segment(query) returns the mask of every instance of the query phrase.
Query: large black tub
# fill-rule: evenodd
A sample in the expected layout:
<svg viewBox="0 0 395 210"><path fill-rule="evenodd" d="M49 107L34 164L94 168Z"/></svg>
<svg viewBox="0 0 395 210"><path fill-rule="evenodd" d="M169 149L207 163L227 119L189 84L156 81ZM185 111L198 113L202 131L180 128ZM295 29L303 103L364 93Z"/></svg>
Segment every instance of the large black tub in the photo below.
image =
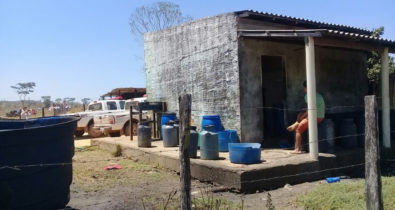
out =
<svg viewBox="0 0 395 210"><path fill-rule="evenodd" d="M50 117L28 120L0 120L0 209L55 209L64 208L69 201L69 188L72 181L72 158L74 154L74 138L73 134L79 118L71 117Z"/></svg>

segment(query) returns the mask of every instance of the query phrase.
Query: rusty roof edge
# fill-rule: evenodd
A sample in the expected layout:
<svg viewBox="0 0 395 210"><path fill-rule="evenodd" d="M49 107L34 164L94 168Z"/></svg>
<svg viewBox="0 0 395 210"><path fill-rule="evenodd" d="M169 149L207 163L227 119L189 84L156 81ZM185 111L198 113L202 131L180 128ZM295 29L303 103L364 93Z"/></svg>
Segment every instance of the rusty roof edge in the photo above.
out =
<svg viewBox="0 0 395 210"><path fill-rule="evenodd" d="M349 26L337 24L328 23L317 21L307 19L288 16L277 14L270 13L251 10L243 10L239 11L233 12L240 17L250 17L255 16L269 18L276 18L284 20L290 22L295 22L294 24L302 25L304 24L308 25L325 27L327 29L335 29L355 33L353 32L368 35L372 35L373 31L365 29Z"/></svg>

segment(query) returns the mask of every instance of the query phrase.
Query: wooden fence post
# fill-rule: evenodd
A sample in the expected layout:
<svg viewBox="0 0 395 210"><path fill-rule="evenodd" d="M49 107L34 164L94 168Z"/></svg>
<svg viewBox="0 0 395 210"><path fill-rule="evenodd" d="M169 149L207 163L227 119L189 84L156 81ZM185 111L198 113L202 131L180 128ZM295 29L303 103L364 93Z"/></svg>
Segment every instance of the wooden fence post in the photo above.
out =
<svg viewBox="0 0 395 210"><path fill-rule="evenodd" d="M133 140L133 134L134 136L133 127L133 108L131 104L130 109L130 123L129 121L130 127L130 140Z"/></svg>
<svg viewBox="0 0 395 210"><path fill-rule="evenodd" d="M372 96L365 96L365 168L366 200L366 209L371 210L383 210L382 189L381 180L380 161L380 157L378 140L377 123L377 107L376 98L373 94Z"/></svg>
<svg viewBox="0 0 395 210"><path fill-rule="evenodd" d="M190 164L189 154L190 134L190 130L191 108L191 94L182 94L179 98L179 113L180 117L179 138L180 145L179 143L180 175L180 194L181 210L191 210L191 195Z"/></svg>
<svg viewBox="0 0 395 210"><path fill-rule="evenodd" d="M45 117L45 109L46 108L42 107L42 117Z"/></svg>

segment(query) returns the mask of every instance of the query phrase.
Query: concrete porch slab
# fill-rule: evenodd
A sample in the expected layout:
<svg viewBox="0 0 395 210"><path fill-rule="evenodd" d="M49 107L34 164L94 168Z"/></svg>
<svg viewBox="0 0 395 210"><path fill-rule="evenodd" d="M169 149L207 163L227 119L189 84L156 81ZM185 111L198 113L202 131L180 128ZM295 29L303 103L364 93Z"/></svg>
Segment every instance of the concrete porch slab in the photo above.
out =
<svg viewBox="0 0 395 210"><path fill-rule="evenodd" d="M220 160L211 160L191 159L191 176L201 181L215 182L229 188L233 188L242 191L252 191L282 187L286 184L293 184L317 180L330 176L337 175L345 175L358 169L363 169L363 165L350 168L335 170L326 170L333 168L362 163L364 159L362 148L356 150L335 154L319 154L319 161L312 160L308 153L296 155L290 154L290 150L276 149L263 149L261 153L261 163L248 165L231 163L229 159L229 153L225 152L220 152ZM95 138L91 140L92 145L96 145L105 150L114 151L117 145L122 146L122 154L135 160L146 163L157 164L161 167L176 171L180 170L178 147L171 147L169 148L163 147L163 141L154 141L151 148L139 148L137 145L137 137L135 136L133 142L128 137L122 136L118 137Z"/></svg>

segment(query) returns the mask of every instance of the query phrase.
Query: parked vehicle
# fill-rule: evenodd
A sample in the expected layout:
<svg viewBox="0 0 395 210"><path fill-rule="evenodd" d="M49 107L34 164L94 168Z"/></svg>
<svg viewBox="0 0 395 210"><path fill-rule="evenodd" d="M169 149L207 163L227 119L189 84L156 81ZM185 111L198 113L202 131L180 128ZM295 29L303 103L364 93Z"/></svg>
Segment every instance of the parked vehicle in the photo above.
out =
<svg viewBox="0 0 395 210"><path fill-rule="evenodd" d="M100 101L95 101L88 104L88 111L69 114L66 114L63 116L72 115L81 117L77 124L77 128L75 132L75 136L80 137L86 132L93 138L102 136L103 132L94 127L94 116L104 115L106 114L120 112L125 112L125 100L98 100Z"/></svg>
<svg viewBox="0 0 395 210"><path fill-rule="evenodd" d="M133 124L133 133L137 133L137 124L139 121L139 109L138 104L142 99L134 100L136 99L132 99L125 102L125 107L124 111L118 112L95 115L93 119L94 121L94 130L100 130L104 135L109 136L119 136L121 135L130 136L130 125L131 127L130 118L130 108L132 105L133 116L132 120ZM146 111L144 111L142 117L143 120L149 119Z"/></svg>

